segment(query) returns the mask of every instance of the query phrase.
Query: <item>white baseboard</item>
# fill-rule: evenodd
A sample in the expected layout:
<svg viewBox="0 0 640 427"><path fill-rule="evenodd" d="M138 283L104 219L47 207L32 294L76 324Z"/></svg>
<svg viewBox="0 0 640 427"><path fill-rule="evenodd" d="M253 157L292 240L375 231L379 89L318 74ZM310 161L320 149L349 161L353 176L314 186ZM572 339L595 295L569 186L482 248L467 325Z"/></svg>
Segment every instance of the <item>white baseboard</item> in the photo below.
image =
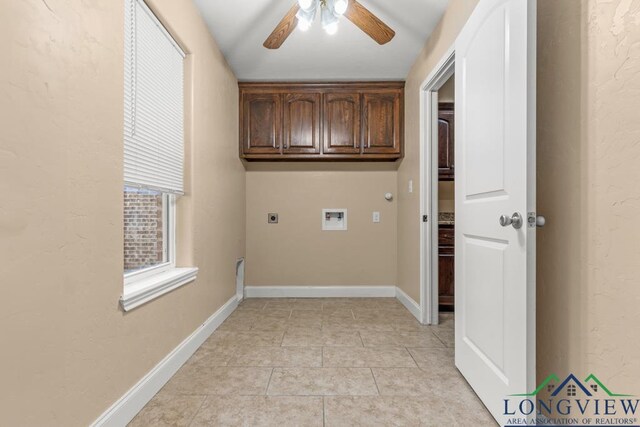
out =
<svg viewBox="0 0 640 427"><path fill-rule="evenodd" d="M388 297L392 298L396 296L396 286L245 286L245 297L250 298L280 298L284 297L293 298L322 298L345 297Z"/></svg>
<svg viewBox="0 0 640 427"><path fill-rule="evenodd" d="M237 307L238 303L237 297L235 295L219 309L170 353L117 401L99 417L93 422L92 427L126 426L135 416L168 381L176 372Z"/></svg>
<svg viewBox="0 0 640 427"><path fill-rule="evenodd" d="M396 287L396 297L407 309L420 322L422 318L420 305L417 303L402 290L398 287Z"/></svg>

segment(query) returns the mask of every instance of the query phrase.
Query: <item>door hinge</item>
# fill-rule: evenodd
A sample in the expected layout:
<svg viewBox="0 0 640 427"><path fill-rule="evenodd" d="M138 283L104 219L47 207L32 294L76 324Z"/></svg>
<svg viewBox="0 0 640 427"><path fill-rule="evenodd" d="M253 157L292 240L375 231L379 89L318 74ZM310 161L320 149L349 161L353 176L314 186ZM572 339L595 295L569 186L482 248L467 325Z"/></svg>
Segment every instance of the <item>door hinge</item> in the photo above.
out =
<svg viewBox="0 0 640 427"><path fill-rule="evenodd" d="M422 221L424 222L428 222L428 215L423 215L422 217Z"/></svg>

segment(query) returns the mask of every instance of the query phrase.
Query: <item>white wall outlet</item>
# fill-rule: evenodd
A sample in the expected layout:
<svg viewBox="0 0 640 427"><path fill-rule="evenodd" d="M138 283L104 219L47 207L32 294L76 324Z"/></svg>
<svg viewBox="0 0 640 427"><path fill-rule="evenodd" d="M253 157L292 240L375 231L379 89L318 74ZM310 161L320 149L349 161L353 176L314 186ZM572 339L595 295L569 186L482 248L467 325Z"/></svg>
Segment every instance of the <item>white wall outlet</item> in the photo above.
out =
<svg viewBox="0 0 640 427"><path fill-rule="evenodd" d="M374 211L372 217L373 223L380 223L380 212Z"/></svg>
<svg viewBox="0 0 640 427"><path fill-rule="evenodd" d="M413 180L409 180L408 183L408 192L411 193L413 192Z"/></svg>

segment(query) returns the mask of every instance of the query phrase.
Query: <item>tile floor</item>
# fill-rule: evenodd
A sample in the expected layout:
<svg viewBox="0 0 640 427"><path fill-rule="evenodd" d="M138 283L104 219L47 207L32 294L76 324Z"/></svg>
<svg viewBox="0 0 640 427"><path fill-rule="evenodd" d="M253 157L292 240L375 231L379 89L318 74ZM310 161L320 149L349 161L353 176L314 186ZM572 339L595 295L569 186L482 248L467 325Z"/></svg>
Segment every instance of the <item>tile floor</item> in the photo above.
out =
<svg viewBox="0 0 640 427"><path fill-rule="evenodd" d="M453 365L454 336L452 315L444 314L438 327L422 326L397 300L390 298L336 298L332 299L246 299L238 308L131 422L130 426L300 426L493 426L497 425Z"/></svg>

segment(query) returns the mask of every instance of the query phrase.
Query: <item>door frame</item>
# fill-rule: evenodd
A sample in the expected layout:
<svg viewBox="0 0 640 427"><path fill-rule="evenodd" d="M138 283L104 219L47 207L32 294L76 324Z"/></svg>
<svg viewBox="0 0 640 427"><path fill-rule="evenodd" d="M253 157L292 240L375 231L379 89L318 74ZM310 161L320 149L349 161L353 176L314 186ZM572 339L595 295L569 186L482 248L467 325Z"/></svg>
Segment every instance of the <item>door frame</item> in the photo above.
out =
<svg viewBox="0 0 640 427"><path fill-rule="evenodd" d="M420 213L420 292L421 324L437 325L439 321L438 286L438 198L438 92L455 71L455 45L451 45L438 63L420 87L420 144L419 148L420 172L419 184ZM427 222L423 221L423 215L427 215ZM454 180L456 174L454 169Z"/></svg>

